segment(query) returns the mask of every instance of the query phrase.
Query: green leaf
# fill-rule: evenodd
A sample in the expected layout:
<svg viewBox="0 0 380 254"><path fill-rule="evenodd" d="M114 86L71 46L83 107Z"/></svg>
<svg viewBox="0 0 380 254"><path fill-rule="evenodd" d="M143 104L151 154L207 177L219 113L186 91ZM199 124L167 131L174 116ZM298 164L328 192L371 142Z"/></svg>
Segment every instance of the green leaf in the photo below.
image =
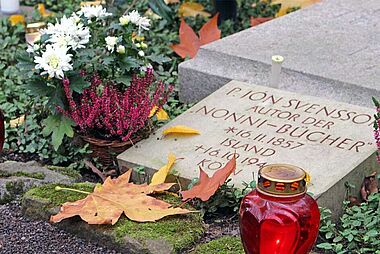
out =
<svg viewBox="0 0 380 254"><path fill-rule="evenodd" d="M42 132L45 137L52 135L52 144L55 150L57 151L61 144L65 135L68 137L73 137L74 133L72 126L76 125L75 124L72 120L62 115L51 115L43 121L43 125L45 126Z"/></svg>
<svg viewBox="0 0 380 254"><path fill-rule="evenodd" d="M77 73L72 73L74 74L68 75L68 77L70 81L70 88L74 91L80 94L82 93L84 89L90 86L90 83L88 82L81 76Z"/></svg>
<svg viewBox="0 0 380 254"><path fill-rule="evenodd" d="M329 243L320 243L322 244L318 244L316 247L323 249L329 250L333 249L332 245Z"/></svg>
<svg viewBox="0 0 380 254"><path fill-rule="evenodd" d="M39 96L46 96L53 93L55 89L55 88L51 86L47 86L46 81L38 78L37 79L33 79L28 82L26 82L25 87L29 90L32 95Z"/></svg>
<svg viewBox="0 0 380 254"><path fill-rule="evenodd" d="M150 55L152 56L147 56L146 58L156 63L161 64L167 62L169 62L171 59L168 57L161 55Z"/></svg>
<svg viewBox="0 0 380 254"><path fill-rule="evenodd" d="M118 77L114 80L118 83L122 83L126 85L129 85L132 79L130 75L124 75L119 77Z"/></svg>
<svg viewBox="0 0 380 254"><path fill-rule="evenodd" d="M380 102L374 97L372 97L372 100L374 104L376 107L380 107Z"/></svg>
<svg viewBox="0 0 380 254"><path fill-rule="evenodd" d="M171 22L173 21L173 17L176 15L172 12L172 9L168 6L166 4L163 0L149 0L149 6L152 10L154 12L161 17L169 22Z"/></svg>

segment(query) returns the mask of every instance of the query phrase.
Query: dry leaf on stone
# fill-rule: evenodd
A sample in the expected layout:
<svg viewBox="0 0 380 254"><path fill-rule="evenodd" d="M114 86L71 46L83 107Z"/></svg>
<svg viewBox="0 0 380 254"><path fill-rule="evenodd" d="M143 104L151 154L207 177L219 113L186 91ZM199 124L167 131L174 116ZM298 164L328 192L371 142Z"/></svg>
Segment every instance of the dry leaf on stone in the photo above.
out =
<svg viewBox="0 0 380 254"><path fill-rule="evenodd" d="M272 17L259 17L257 18L251 17L250 21L251 27L257 26L258 25L264 23L273 19Z"/></svg>
<svg viewBox="0 0 380 254"><path fill-rule="evenodd" d="M180 192L183 198L183 202L189 199L198 198L203 201L207 201L212 196L213 196L218 189L228 178L236 169L236 160L235 155L224 167L216 171L211 178L200 168L200 173L199 182L195 185L189 190Z"/></svg>
<svg viewBox="0 0 380 254"><path fill-rule="evenodd" d="M175 184L160 184L152 186L146 184L138 185L129 182L131 170L116 179L107 178L103 185L95 187L93 193L88 193L88 197L74 202L70 202L63 204L60 211L57 215L51 216L50 221L56 223L64 219L78 215L89 224L115 224L123 213L131 220L139 222L153 222L169 215L184 214L193 212L189 210L180 208L174 208L168 203L147 195L156 192L161 192L169 189Z"/></svg>
<svg viewBox="0 0 380 254"><path fill-rule="evenodd" d="M194 58L198 51L201 46L214 41L220 39L221 35L221 30L218 29L217 23L218 17L217 13L213 18L208 21L201 29L199 33L200 37L199 38L192 28L182 19L180 26L179 32L180 44L170 46L177 54L183 58L189 57Z"/></svg>
<svg viewBox="0 0 380 254"><path fill-rule="evenodd" d="M150 185L155 185L160 184L165 182L166 178L174 164L176 160L176 156L172 153L171 152L168 156L168 161L166 165L161 168L153 175Z"/></svg>
<svg viewBox="0 0 380 254"><path fill-rule="evenodd" d="M276 15L278 17L288 14L287 13L290 8L304 8L313 4L320 2L320 0L274 0L273 2L272 0L272 5L279 4L281 4L281 7L279 11Z"/></svg>
<svg viewBox="0 0 380 254"><path fill-rule="evenodd" d="M161 121L168 120L169 118L169 116L167 112L162 108L158 110L158 107L156 106L154 106L151 111L149 117L157 116L157 120Z"/></svg>
<svg viewBox="0 0 380 254"><path fill-rule="evenodd" d="M196 135L201 133L199 131L189 127L182 125L177 125L175 126L169 127L169 128L164 130L163 133L164 136L172 134L179 134Z"/></svg>
<svg viewBox="0 0 380 254"><path fill-rule="evenodd" d="M201 4L194 2L183 2L185 3L181 4L178 10L178 13L180 17L195 17L198 15L200 15L204 17L209 17L212 15L204 10L204 6Z"/></svg>

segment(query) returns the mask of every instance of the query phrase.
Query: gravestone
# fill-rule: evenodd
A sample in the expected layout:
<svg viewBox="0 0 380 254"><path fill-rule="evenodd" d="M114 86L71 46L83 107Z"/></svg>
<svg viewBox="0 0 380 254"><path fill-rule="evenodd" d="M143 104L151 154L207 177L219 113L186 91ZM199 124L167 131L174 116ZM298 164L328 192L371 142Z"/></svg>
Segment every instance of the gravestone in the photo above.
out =
<svg viewBox="0 0 380 254"><path fill-rule="evenodd" d="M266 86L270 84L271 56L276 55L282 55L285 59L279 89L370 107L372 96L380 96L380 67L379 63L380 53L380 0L324 0L319 3L306 8L232 35L202 47L194 59L187 61L179 65L180 93L180 99L184 102L196 102L210 94L231 80L237 80Z"/></svg>
<svg viewBox="0 0 380 254"><path fill-rule="evenodd" d="M348 181L359 186L366 175L376 170L377 166L375 155L376 147L373 141L372 127L374 110L362 107L279 90L236 81L232 81L218 90L160 129L148 139L141 142L118 156L120 166L125 170L137 166L144 166L147 172L152 173L166 164L168 153L173 152L178 158L173 169L181 178L189 180L199 176L199 167L203 168L210 176L236 154L237 158L237 169L231 178L235 186L242 187L244 182L250 182L262 166L273 163L285 163L295 165L305 169L312 177L308 188L318 199L321 205L334 209L340 209L345 193L345 182ZM185 125L199 130L201 135L162 137L162 130L175 125Z"/></svg>

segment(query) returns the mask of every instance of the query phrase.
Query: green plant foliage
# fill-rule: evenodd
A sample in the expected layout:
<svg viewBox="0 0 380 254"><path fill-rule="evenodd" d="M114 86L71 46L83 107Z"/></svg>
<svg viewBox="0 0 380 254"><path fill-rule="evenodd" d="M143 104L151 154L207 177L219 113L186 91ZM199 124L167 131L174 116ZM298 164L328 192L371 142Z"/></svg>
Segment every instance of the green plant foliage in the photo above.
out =
<svg viewBox="0 0 380 254"><path fill-rule="evenodd" d="M200 209L202 214L207 217L211 217L221 213L225 214L238 212L242 198L247 194L255 188L256 184L255 180L251 181L249 184L245 183L242 189L236 188L231 184L229 183L231 179L229 179L226 183L221 186L217 191L209 200L205 202L198 200L194 201L194 204L197 209ZM194 179L190 184L189 189L193 185L197 183L197 179Z"/></svg>
<svg viewBox="0 0 380 254"><path fill-rule="evenodd" d="M319 239L316 247L323 250L325 254L332 253L343 254L347 253L354 254L360 254L371 253L380 254L380 193L376 193L369 196L368 203L363 203L359 206L348 207L348 202L345 202L345 208L344 213L338 224L334 224L331 219L331 211L327 209L321 208L321 222Z"/></svg>

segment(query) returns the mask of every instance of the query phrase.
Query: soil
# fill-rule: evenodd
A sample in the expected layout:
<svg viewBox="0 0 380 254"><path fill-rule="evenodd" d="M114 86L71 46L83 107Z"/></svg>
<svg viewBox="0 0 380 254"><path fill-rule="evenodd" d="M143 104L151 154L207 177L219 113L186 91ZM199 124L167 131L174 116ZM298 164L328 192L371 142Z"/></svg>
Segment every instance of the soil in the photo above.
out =
<svg viewBox="0 0 380 254"><path fill-rule="evenodd" d="M41 221L32 221L22 216L19 201L14 201L4 205L0 205L0 254L39 254L44 253L48 254L52 253L67 254L79 253L108 254L118 254L119 252L100 246L96 243L84 240L61 230L47 222Z"/></svg>

